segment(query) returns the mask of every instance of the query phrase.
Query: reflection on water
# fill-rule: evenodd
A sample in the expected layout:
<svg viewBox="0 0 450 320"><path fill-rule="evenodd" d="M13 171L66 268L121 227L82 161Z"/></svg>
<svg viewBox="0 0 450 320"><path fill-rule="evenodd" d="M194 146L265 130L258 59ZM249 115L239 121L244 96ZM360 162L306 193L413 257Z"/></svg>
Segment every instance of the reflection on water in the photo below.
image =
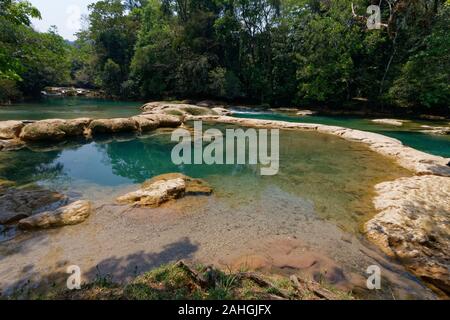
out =
<svg viewBox="0 0 450 320"><path fill-rule="evenodd" d="M36 181L40 184L59 191L64 191L95 200L99 197L111 201L116 194L159 174L171 172L181 172L189 176L206 179L214 188L216 195L236 207L250 202L257 203L261 197L263 191L275 186L287 193L313 203L315 211L322 217L336 222L345 229L357 230L360 222L373 213L370 201L373 187L376 183L409 174L404 170L369 150L364 145L351 143L335 137L311 132L300 132L282 131L280 137L280 170L277 176L260 176L257 165L174 165L171 160L171 152L175 143L170 141L170 134L159 133L144 137L115 140L98 141L57 151L35 152L29 150L1 153L2 165L0 169L0 176L21 183Z"/></svg>

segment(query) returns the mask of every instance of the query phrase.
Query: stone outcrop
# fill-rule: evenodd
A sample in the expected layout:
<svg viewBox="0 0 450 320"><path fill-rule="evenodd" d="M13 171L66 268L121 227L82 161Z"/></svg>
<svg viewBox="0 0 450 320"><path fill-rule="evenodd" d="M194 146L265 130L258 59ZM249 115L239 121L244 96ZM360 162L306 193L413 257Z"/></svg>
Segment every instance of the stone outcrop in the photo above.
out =
<svg viewBox="0 0 450 320"><path fill-rule="evenodd" d="M152 131L158 128L160 124L160 121L156 119L153 119L149 117L141 116L136 116L132 118L137 124L140 132L147 132Z"/></svg>
<svg viewBox="0 0 450 320"><path fill-rule="evenodd" d="M94 120L90 123L89 128L92 134L106 134L115 133L134 132L138 131L138 124L134 119L130 118L114 118L112 119L98 119Z"/></svg>
<svg viewBox="0 0 450 320"><path fill-rule="evenodd" d="M20 134L20 139L27 141L60 141L67 138L83 135L86 128L92 120L87 118L80 118L78 119L65 120L61 119L53 119L37 121L24 126Z"/></svg>
<svg viewBox="0 0 450 320"><path fill-rule="evenodd" d="M196 116L203 115L228 115L232 113L230 111L222 107L215 105L203 104L199 104L195 105L182 103L160 102L151 102L144 105L141 109L146 113L162 114L166 114L178 116L187 116L192 115Z"/></svg>
<svg viewBox="0 0 450 320"><path fill-rule="evenodd" d="M0 139L14 139L18 138L22 129L24 125L25 124L21 121L16 121L10 120L12 121L1 121L0 124Z"/></svg>
<svg viewBox="0 0 450 320"><path fill-rule="evenodd" d="M177 173L172 174L168 174L155 177L143 183L140 189L117 198L117 202L123 204L132 204L141 207L157 207L170 200L178 199L187 195L207 195L212 193L212 189L203 180L191 178Z"/></svg>
<svg viewBox="0 0 450 320"><path fill-rule="evenodd" d="M33 229L43 229L59 227L78 224L84 222L89 217L92 212L92 207L89 201L80 200L63 207L59 208L56 210L43 212L24 219L20 220L18 225L20 229L28 230Z"/></svg>
<svg viewBox="0 0 450 320"><path fill-rule="evenodd" d="M185 186L185 182L181 179L173 179L166 181L160 181L156 182L151 185L133 192L127 194L118 198L117 201L123 204L133 204L142 207L158 207L163 203L174 199L181 198L184 194Z"/></svg>
<svg viewBox="0 0 450 320"><path fill-rule="evenodd" d="M372 219L365 224L365 230L369 239L380 247L386 254L400 259L410 271L435 287L450 296L450 182L450 178L429 175L431 176L418 176L382 183L376 186L377 196L374 200L374 204L379 213Z"/></svg>
<svg viewBox="0 0 450 320"><path fill-rule="evenodd" d="M372 122L380 124L385 124L395 126L402 126L405 121L404 120L390 119L373 119Z"/></svg>
<svg viewBox="0 0 450 320"><path fill-rule="evenodd" d="M153 113L144 113L139 116L139 117L144 118L148 120L157 122L158 123L158 127L165 128L175 128L179 126L183 123L182 119L180 117L162 113L163 114Z"/></svg>
<svg viewBox="0 0 450 320"><path fill-rule="evenodd" d="M422 130L421 132L429 134L440 135L450 135L450 127L438 127L423 125L424 126L420 126L425 130Z"/></svg>
<svg viewBox="0 0 450 320"><path fill-rule="evenodd" d="M50 207L56 207L66 203L67 201L67 197L59 193L39 188L29 189L6 188L4 187L0 189L0 224L7 224L16 222L21 219L26 218L40 211L45 210Z"/></svg>
<svg viewBox="0 0 450 320"><path fill-rule="evenodd" d="M74 97L72 96L87 97L101 97L105 95L104 92L100 91L81 88L69 87L46 87L41 93L42 95L47 96L67 96Z"/></svg>
<svg viewBox="0 0 450 320"><path fill-rule="evenodd" d="M182 179L185 183L185 195L210 195L213 191L206 181L199 179L189 177L180 173L169 173L167 174L163 174L152 178L144 182L142 186L144 188L148 187L155 183L159 181L167 181L175 179Z"/></svg>
<svg viewBox="0 0 450 320"><path fill-rule="evenodd" d="M64 142L68 139L75 138L91 138L95 135L104 134L129 133L142 133L151 131L160 128L175 128L181 125L184 117L176 116L164 113L156 113L150 112L129 118L95 119L86 118L70 119L66 120L62 119L52 119L36 121L0 121L0 151L16 150L24 147L27 142L31 148L33 142Z"/></svg>

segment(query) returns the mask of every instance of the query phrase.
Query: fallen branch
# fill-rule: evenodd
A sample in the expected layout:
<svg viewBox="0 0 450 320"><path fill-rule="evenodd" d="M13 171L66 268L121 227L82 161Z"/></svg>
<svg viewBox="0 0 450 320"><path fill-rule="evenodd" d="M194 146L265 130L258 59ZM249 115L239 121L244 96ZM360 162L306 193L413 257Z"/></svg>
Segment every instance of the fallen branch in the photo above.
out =
<svg viewBox="0 0 450 320"><path fill-rule="evenodd" d="M202 288L207 288L209 287L209 283L203 278L204 277L191 268L182 261L178 261L175 265L175 267L179 268L186 272L189 277Z"/></svg>
<svg viewBox="0 0 450 320"><path fill-rule="evenodd" d="M293 275L290 279L292 283L298 290L303 296L305 292L305 288L321 299L330 300L335 300L339 298L335 295L335 294L328 290L323 288L317 283L313 281L307 281L303 279L299 279L297 276Z"/></svg>

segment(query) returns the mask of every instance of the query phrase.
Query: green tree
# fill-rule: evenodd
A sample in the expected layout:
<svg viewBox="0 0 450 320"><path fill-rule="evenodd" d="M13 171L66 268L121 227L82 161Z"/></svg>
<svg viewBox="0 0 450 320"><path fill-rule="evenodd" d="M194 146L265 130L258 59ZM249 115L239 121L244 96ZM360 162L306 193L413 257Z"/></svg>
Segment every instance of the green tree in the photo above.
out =
<svg viewBox="0 0 450 320"><path fill-rule="evenodd" d="M450 22L450 3L447 3L438 9L438 13L435 18L430 34L421 40L415 47L415 49L402 67L400 72L389 91L389 97L401 106L411 107L424 106L430 108L449 108L450 94L450 34L449 30Z"/></svg>

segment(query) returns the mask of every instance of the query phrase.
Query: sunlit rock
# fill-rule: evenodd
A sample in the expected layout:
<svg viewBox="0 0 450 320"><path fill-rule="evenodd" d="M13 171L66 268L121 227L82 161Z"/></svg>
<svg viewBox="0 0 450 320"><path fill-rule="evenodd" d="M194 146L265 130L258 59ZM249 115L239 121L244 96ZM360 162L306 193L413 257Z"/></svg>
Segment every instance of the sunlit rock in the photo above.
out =
<svg viewBox="0 0 450 320"><path fill-rule="evenodd" d="M17 138L20 134L21 131L25 124L21 121L16 121L10 120L12 121L0 121L0 139L13 139Z"/></svg>
<svg viewBox="0 0 450 320"><path fill-rule="evenodd" d="M395 126L402 126L405 121L404 120L390 119L373 119L372 122L381 124L385 124Z"/></svg>
<svg viewBox="0 0 450 320"><path fill-rule="evenodd" d="M374 200L374 204L379 213L375 217L365 224L365 230L369 239L376 244L388 255L401 259L408 269L428 283L448 294L450 293L450 197L450 177L428 176L418 176L382 183L376 186L376 191L378 195Z"/></svg>
<svg viewBox="0 0 450 320"><path fill-rule="evenodd" d="M138 131L138 124L134 119L130 118L114 118L112 119L98 119L94 120L90 123L89 128L93 134L117 133L129 132L133 132Z"/></svg>
<svg viewBox="0 0 450 320"><path fill-rule="evenodd" d="M208 195L212 193L212 189L207 183L200 179L194 179L178 173L171 173L155 177L143 183L140 189L117 198L117 202L124 204L131 204L142 207L157 207L167 201L180 198L187 195Z"/></svg>
<svg viewBox="0 0 450 320"><path fill-rule="evenodd" d="M84 133L86 128L92 120L88 118L80 118L78 119L65 120L61 119L53 119L37 121L24 126L20 135L20 139L27 141L60 141L66 138L78 136L82 136Z"/></svg>
<svg viewBox="0 0 450 320"><path fill-rule="evenodd" d="M92 207L89 201L80 200L72 203L66 206L60 208L53 211L48 211L34 215L30 217L20 220L18 226L22 229L41 229L59 227L78 224L83 222L89 217L92 212Z"/></svg>

